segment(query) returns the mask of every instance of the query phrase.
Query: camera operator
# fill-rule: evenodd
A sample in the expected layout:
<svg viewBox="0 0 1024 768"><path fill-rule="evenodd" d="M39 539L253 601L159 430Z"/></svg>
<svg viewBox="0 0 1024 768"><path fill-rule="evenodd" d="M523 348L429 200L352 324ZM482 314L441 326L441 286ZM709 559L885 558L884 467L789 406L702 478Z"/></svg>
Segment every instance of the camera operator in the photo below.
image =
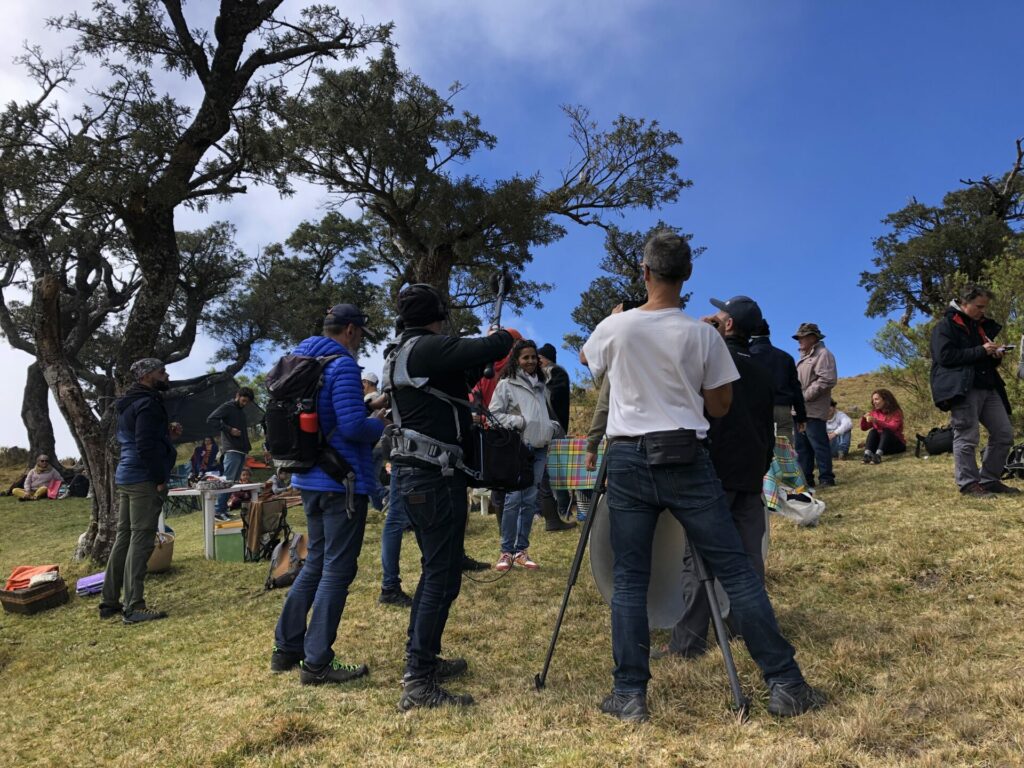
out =
<svg viewBox="0 0 1024 768"><path fill-rule="evenodd" d="M614 590L612 602L613 690L600 705L602 711L625 721L647 720L646 690L650 677L647 602L654 531L660 514L667 506L685 528L687 536L722 584L731 601L733 621L771 689L769 712L784 717L822 706L825 698L806 684L794 657L794 650L780 631L763 585L752 566L731 517L727 501L705 445L709 425L703 411L717 418L728 412L737 371L722 338L711 325L695 321L678 309L682 285L692 272L691 251L685 240L668 229L654 233L644 246L642 268L649 301L640 307L602 320L582 349L581 360L596 375L608 374L610 383L607 461L607 488L614 567Z"/></svg>
<svg viewBox="0 0 1024 768"><path fill-rule="evenodd" d="M484 338L466 339L453 338L442 333L448 310L439 292L429 285L417 284L402 289L398 301L398 313L406 327L385 367L386 389L391 391L393 418L397 427L392 454L395 491L403 500L422 555L422 571L411 609L400 709L407 710L418 707L465 706L473 703L472 696L452 694L439 685L439 681L464 673L468 666L463 659L440 659L441 640L451 605L460 592L467 507L467 476L455 467L462 455L463 441L471 434L471 416L467 403L469 384L480 378L482 366L509 353L514 339L507 331L499 330Z"/></svg>

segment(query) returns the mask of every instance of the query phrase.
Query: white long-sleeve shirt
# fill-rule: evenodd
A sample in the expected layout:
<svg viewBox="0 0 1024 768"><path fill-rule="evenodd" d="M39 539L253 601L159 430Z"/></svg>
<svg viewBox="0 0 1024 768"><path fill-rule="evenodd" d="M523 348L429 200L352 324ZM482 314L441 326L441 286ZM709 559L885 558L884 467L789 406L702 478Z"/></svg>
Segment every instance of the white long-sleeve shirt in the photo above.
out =
<svg viewBox="0 0 1024 768"><path fill-rule="evenodd" d="M853 425L851 419L843 412L836 410L834 417L826 421L826 427L827 433L838 436L852 431Z"/></svg>

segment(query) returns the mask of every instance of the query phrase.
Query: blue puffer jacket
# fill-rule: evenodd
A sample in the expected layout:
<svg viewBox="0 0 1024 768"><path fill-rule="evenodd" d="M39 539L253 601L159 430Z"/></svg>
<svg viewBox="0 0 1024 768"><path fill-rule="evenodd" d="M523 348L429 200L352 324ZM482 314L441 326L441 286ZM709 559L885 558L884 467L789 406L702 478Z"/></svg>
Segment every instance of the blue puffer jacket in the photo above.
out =
<svg viewBox="0 0 1024 768"><path fill-rule="evenodd" d="M115 474L115 484L122 485L149 482L163 484L167 482L176 460L176 451L170 439L168 417L161 396L156 390L136 384L115 402L118 413L117 438L120 444L120 455Z"/></svg>
<svg viewBox="0 0 1024 768"><path fill-rule="evenodd" d="M321 335L305 339L295 348L294 354L318 357L332 355L342 355L327 365L324 374L324 384L320 391L317 406L320 429L324 435L330 435L330 443L348 461L356 475L355 489L357 494L375 495L377 488L371 449L381 436L384 426L382 420L367 417L361 381L361 368L347 349L333 339ZM294 473L291 485L302 490L343 492L343 486L333 480L318 466L306 472Z"/></svg>

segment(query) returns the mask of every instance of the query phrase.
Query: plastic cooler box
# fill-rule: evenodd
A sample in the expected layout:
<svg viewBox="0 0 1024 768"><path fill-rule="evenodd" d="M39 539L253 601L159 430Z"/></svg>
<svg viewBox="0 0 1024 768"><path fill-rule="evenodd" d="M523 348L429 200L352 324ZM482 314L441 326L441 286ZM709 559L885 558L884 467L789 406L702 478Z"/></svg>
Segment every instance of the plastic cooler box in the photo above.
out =
<svg viewBox="0 0 1024 768"><path fill-rule="evenodd" d="M214 556L217 561L228 562L244 562L244 544L242 534L242 522L238 520L215 523L214 534Z"/></svg>

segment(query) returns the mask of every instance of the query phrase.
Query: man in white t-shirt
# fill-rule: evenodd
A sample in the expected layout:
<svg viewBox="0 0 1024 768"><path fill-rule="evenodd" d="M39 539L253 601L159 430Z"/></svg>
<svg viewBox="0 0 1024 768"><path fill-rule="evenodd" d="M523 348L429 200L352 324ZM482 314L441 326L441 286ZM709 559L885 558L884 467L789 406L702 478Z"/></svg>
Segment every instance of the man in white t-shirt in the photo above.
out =
<svg viewBox="0 0 1024 768"><path fill-rule="evenodd" d="M689 542L700 552L729 595L734 623L772 691L768 711L781 716L796 715L824 704L824 697L806 684L794 657L794 650L781 633L763 585L747 557L705 445L709 424L705 414L718 418L728 412L732 395L731 383L739 377L723 339L712 325L696 321L678 310L682 284L692 274L691 252L685 240L669 230L660 230L645 243L642 269L649 298L646 305L602 320L583 348L580 357L596 376L607 374L611 384L607 432L607 489L614 564L614 590L612 602L613 690L602 702L601 711L626 721L647 720L646 691L650 677L647 602L653 537L659 513L667 506L686 529ZM656 455L657 441L684 442L666 455Z"/></svg>

